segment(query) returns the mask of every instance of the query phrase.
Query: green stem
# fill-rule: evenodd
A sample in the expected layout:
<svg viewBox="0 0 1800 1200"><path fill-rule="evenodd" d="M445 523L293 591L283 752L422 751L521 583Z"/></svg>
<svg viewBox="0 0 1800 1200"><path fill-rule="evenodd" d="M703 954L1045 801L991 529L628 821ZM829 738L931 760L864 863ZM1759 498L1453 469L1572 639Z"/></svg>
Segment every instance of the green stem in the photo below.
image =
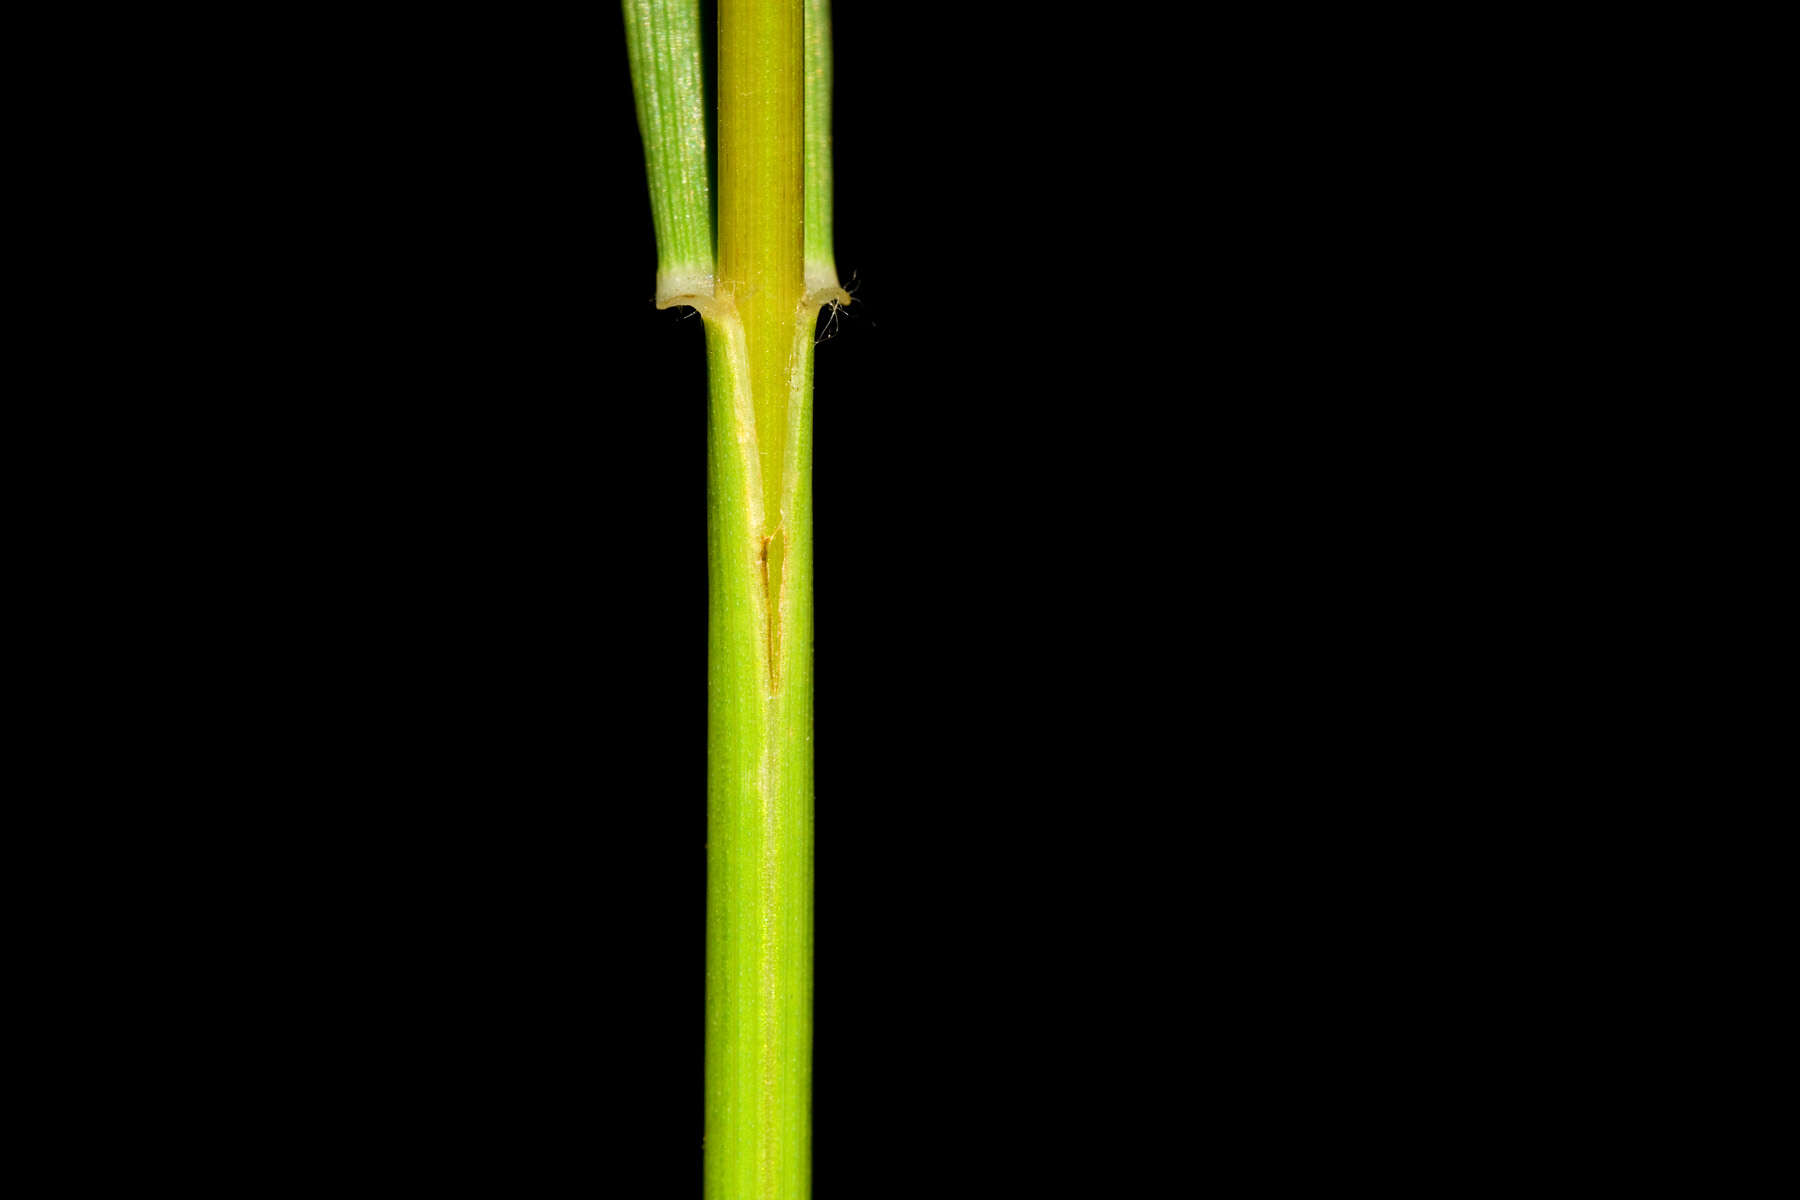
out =
<svg viewBox="0 0 1800 1200"><path fill-rule="evenodd" d="M807 303L804 267L804 24L800 0L719 0L719 241L717 308L707 319L712 433L708 970L708 1028L705 1175L707 1200L802 1200L810 1194L813 816L809 405L813 307Z"/></svg>
<svg viewBox="0 0 1800 1200"><path fill-rule="evenodd" d="M769 535L756 494L758 464L751 397L742 382L752 374L742 324L725 315L706 321L712 391L709 426L709 728L706 1184L707 1200L803 1200L809 1194L812 1000L812 588L810 482L811 328L793 350L796 371L779 535ZM779 536L790 544L777 585L771 543Z"/></svg>
<svg viewBox="0 0 1800 1200"><path fill-rule="evenodd" d="M718 116L719 215L718 298L732 306L744 325L766 513L776 512L782 475L789 388L788 371L793 327L804 295L804 131L803 12L801 0L720 0L718 77L721 100Z"/></svg>
<svg viewBox="0 0 1800 1200"><path fill-rule="evenodd" d="M813 906L813 676L811 418L814 331L821 304L845 301L831 259L827 0L719 0L718 211L716 281L702 294L692 223L709 194L668 162L705 162L704 129L657 115L685 108L685 79L698 80L698 37L685 38L695 0L624 0L635 46L693 46L665 61L636 48L631 55L659 237L659 305L690 304L704 317L709 368L708 470L709 688L705 1183L706 1200L805 1200L810 1195ZM685 262L670 264L670 245Z"/></svg>

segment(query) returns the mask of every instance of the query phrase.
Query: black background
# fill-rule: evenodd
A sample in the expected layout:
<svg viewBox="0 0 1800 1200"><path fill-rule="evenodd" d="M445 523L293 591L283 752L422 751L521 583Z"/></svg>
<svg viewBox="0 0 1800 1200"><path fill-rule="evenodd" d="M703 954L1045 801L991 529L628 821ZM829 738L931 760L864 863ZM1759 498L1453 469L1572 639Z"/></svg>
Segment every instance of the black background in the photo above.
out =
<svg viewBox="0 0 1800 1200"><path fill-rule="evenodd" d="M1117 877L1115 807L1134 801L1128 748L1108 736L1120 698L1116 639L1092 633L1120 611L1115 450L1119 408L1147 402L1115 354L1150 302L1129 301L1133 229L1095 212L1126 216L1134 205L1095 187L1106 156L1098 129L1057 125L1063 71L1047 61L1020 68L1032 48L960 18L967 41L948 52L925 16L889 6L841 5L836 24L836 262L856 302L821 332L816 375L818 912L814 1181L819 1197L945 1194L947 1172L970 1172L948 1194L1003 1188L1093 1102L1085 1091L1117 1066L1083 1014L1131 940L1107 932L1097 896ZM627 698L631 732L608 753L651 754L642 779L688 778L687 786L652 786L657 813L628 822L638 962L598 962L600 977L623 980L650 1014L655 1105L634 1106L632 1145L695 1175L698 1160L702 819L701 345L699 321L649 307L654 264L623 56L614 55L600 168L626 198L609 222L629 250L596 286L613 327L633 332L616 354L632 390L600 381L603 438L625 451L616 468L644 489L604 559L625 550L659 567L633 586L631 643L617 660L649 694Z"/></svg>
<svg viewBox="0 0 1800 1200"><path fill-rule="evenodd" d="M1146 1021L1183 967L1173 944L1138 962L1134 912L1157 913L1182 879L1135 869L1190 797L1181 782L1154 780L1137 748L1196 734L1189 702L1199 469L1179 451L1192 389L1145 351L1172 338L1178 361L1196 336L1191 316L1157 332L1189 268L1149 261L1186 195L1160 139L1106 123L1137 104L1094 44L958 15L953 44L927 13L858 3L837 15L837 265L856 302L821 334L816 371L818 926L815 1133L818 1196L935 1195L955 1162L985 1163L966 1184L978 1194L1098 1115L1095 1098L1143 1069L1103 1027L1118 1003ZM448 1092L486 1142L515 1095L538 1154L589 1144L599 1160L667 1180L642 1195L692 1195L700 1163L704 824L704 368L699 320L653 308L655 253L621 32L604 18L592 32L481 29L479 55L431 57L354 145L367 162L331 174L325 187L375 217L339 295L364 346L319 382L347 445L324 454L326 471L368 454L331 507L347 542L320 560L354 650L334 683L373 724L384 771L365 818L423 908L408 926L432 951L383 977L404 995L432 994L419 972L449 971L444 1011L479 1054L457 1053Z"/></svg>
<svg viewBox="0 0 1800 1200"><path fill-rule="evenodd" d="M1486 1126L1501 1140L1471 1161L1508 1160L1549 1092L1550 1068L1528 1079L1529 1117L1489 1124L1457 1103L1545 1056L1573 972L1532 966L1546 939L1515 915L1556 878L1617 855L1609 834L1570 828L1556 757L1591 739L1609 677L1644 681L1661 668L1617 624L1642 603L1591 586L1636 494L1583 467L1617 460L1619 420L1563 403L1559 357L1586 338L1607 290L1656 269L1628 236L1610 258L1588 244L1638 202L1600 189L1571 221L1568 197L1593 140L1552 94L1520 135L1515 114L1539 85L1481 16L1422 56L1388 17L898 6L844 2L837 16L837 265L857 297L819 348L817 371L818 841L817 1196L1161 1195L1133 1174L1235 1155L1256 1170L1384 1171ZM227 1195L431 1177L499 1194L694 1195L699 1182L704 827L704 375L698 322L652 306L655 254L618 14L380 8L82 21L21 124L39 152L20 173L19 251L38 262L14 336L39 373L14 411L21 658L38 662L14 739L54 803L18 805L18 862L39 872L22 924L48 951L17 974L51 1020L19 1024L62 1091L34 1112L137 1175L218 1172ZM1617 925L1612 914L1574 932L1572 963Z"/></svg>
<svg viewBox="0 0 1800 1200"><path fill-rule="evenodd" d="M225 79L169 80L177 110L121 117L160 150L120 176L140 196L121 308L156 315L116 354L170 395L103 427L104 453L138 463L151 504L116 506L118 591L139 597L112 653L142 693L117 700L174 722L130 752L138 771L232 804L230 851L187 880L194 953L235 982L212 1020L243 1025L256 1081L278 1081L304 1107L324 1088L316 1154L330 1160L353 1135L399 1159L521 1187L576 1171L654 1178L633 1196L694 1195L700 1175L705 801L704 365L699 321L653 308L655 252L621 29L609 8L578 20L377 19L273 33ZM1244 235L1205 238L1208 136L1187 127L1198 85L1085 26L849 3L837 14L836 262L856 301L822 332L816 365L817 843L816 1187L819 1198L996 1193L1094 1161L1117 1177L1119 1144L1178 1137L1194 1106L1158 1098L1217 1043L1194 1035L1196 963L1227 952L1233 926L1195 924L1254 857L1195 782L1278 737L1284 663L1308 629L1269 639L1298 601L1263 582L1263 563L1297 552L1250 531L1292 498L1259 479L1259 449L1207 389L1254 378L1256 291L1223 306L1201 285ZM221 828L186 810L144 826L198 844ZM1255 770L1270 791L1306 762Z"/></svg>

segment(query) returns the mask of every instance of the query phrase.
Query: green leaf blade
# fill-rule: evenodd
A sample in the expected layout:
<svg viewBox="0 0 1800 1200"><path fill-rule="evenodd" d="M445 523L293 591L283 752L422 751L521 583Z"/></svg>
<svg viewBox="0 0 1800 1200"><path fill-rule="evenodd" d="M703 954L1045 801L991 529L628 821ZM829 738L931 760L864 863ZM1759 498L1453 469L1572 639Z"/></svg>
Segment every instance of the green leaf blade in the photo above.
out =
<svg viewBox="0 0 1800 1200"><path fill-rule="evenodd" d="M713 291L714 243L706 119L702 34L699 0L622 0L628 51L640 130L644 144L651 205L658 250L658 304L665 307L686 295L710 297Z"/></svg>

